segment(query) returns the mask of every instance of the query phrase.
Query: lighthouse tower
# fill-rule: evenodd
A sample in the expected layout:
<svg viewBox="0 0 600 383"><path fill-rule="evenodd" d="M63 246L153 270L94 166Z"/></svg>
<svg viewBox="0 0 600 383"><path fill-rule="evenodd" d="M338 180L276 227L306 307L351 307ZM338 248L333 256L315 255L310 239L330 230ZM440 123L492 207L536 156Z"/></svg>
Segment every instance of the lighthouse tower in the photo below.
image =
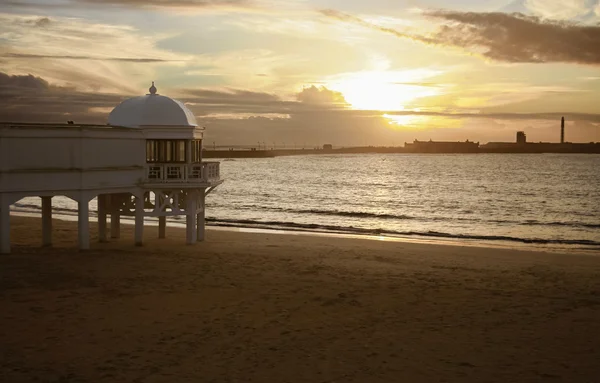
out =
<svg viewBox="0 0 600 383"><path fill-rule="evenodd" d="M565 120L563 116L561 119L561 130L560 143L563 144L564 144L564 136L565 130L564 132L565 126Z"/></svg>

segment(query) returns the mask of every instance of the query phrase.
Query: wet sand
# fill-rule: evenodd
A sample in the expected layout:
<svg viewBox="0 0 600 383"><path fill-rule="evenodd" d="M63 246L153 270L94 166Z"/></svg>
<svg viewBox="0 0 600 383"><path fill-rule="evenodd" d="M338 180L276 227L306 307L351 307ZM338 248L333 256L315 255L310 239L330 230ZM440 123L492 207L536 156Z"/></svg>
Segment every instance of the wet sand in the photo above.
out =
<svg viewBox="0 0 600 383"><path fill-rule="evenodd" d="M0 382L507 382L541 381L592 382L600 380L600 256L540 253L512 250L310 236L243 233L209 229L206 242L186 247L182 229L168 228L167 240L158 240L156 227L145 228L145 247L133 247L132 227L124 225L122 238L107 244L92 243L92 251L76 251L76 223L55 220L54 248L40 249L41 221L35 218L11 217L13 254L0 257Z"/></svg>

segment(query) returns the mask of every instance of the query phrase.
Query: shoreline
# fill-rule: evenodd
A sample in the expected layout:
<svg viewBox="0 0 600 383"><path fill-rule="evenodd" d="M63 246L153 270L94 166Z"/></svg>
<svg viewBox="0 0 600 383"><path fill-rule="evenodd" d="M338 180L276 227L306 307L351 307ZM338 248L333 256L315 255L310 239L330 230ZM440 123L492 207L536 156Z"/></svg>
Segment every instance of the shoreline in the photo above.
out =
<svg viewBox="0 0 600 383"><path fill-rule="evenodd" d="M566 245L531 243L521 241L476 239L455 237L444 237L420 235L394 235L363 233L352 233L313 229L282 227L266 227L259 224L255 225L238 225L225 223L223 224L206 221L206 230L219 230L237 232L268 234L283 234L292 235L358 239L393 242L402 242L451 246L462 246L497 249L503 249L552 253L569 253L585 255L600 255L600 248L592 245ZM41 218L41 212L35 209L13 208L10 216L17 216ZM74 214L65 214L65 211L58 212L54 211L53 219L65 221L76 221L78 217ZM175 220L167 220L168 226L180 229L185 228L185 221L179 222ZM144 225L150 227L159 225L157 220L145 218ZM132 217L122 216L121 223L125 225L134 225ZM90 211L90 222L97 222L94 211Z"/></svg>

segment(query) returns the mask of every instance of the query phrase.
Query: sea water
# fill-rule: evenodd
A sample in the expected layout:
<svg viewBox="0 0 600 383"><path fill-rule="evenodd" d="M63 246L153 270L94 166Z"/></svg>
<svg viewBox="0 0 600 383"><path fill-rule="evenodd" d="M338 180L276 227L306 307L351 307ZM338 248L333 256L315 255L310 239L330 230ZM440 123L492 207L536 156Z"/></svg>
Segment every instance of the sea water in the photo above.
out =
<svg viewBox="0 0 600 383"><path fill-rule="evenodd" d="M252 159L221 160L221 175L226 181L207 197L207 221L212 225L330 232L420 238L439 238L462 241L497 242L568 249L574 248L600 252L600 155L551 154L357 154L353 155L315 155ZM76 203L66 198L56 197L53 201L56 213L76 210ZM39 198L25 198L16 207L39 207Z"/></svg>

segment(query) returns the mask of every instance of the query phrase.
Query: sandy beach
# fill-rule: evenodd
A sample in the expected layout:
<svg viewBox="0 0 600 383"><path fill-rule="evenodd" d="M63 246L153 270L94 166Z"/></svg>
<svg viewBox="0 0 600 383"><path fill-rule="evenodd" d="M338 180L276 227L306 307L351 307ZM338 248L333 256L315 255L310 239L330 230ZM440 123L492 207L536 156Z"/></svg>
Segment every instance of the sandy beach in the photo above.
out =
<svg viewBox="0 0 600 383"><path fill-rule="evenodd" d="M40 248L41 224L37 218L11 217L13 254L0 257L0 382L480 382L523 382L538 381L593 382L600 380L600 256L540 253L513 250L311 236L264 234L208 230L206 242L186 247L182 230L169 227L166 240L157 239L156 227L146 227L144 247L133 247L132 227L124 226L122 238L106 244L93 243L91 251L77 251L76 223L54 220L54 248Z"/></svg>

